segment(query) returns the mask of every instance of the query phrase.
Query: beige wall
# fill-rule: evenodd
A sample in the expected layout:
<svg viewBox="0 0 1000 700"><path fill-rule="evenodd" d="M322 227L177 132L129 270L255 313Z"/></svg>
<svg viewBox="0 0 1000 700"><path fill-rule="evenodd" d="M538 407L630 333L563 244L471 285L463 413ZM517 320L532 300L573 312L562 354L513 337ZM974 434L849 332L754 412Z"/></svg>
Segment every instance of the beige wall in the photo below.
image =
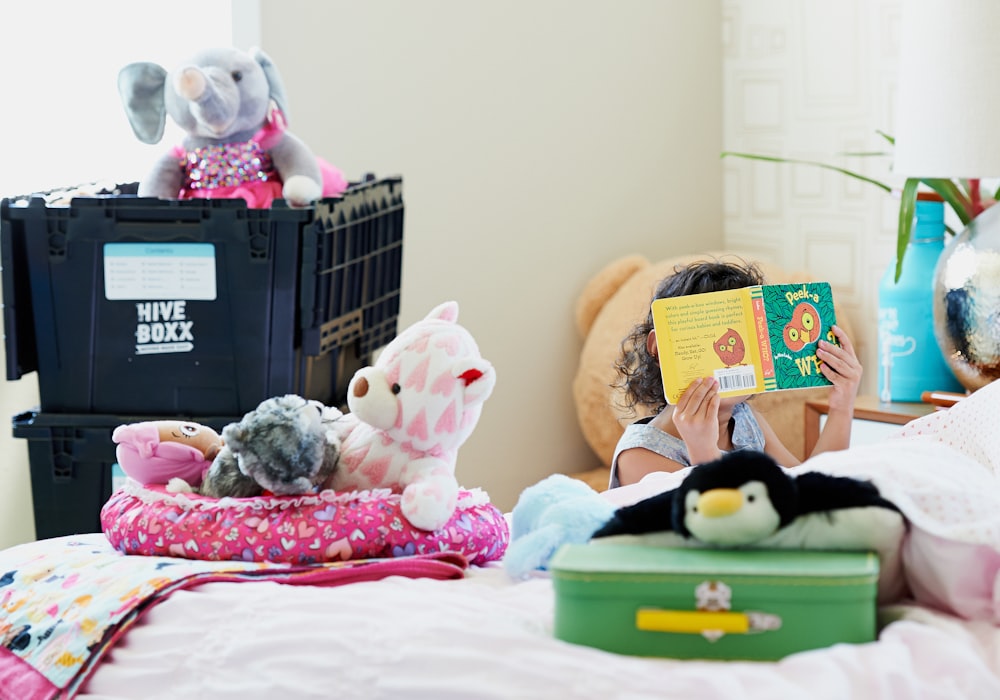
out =
<svg viewBox="0 0 1000 700"><path fill-rule="evenodd" d="M570 388L581 345L573 327L574 300L585 282L612 258L636 252L655 258L717 246L721 241L721 96L720 3L679 0L580 1L568 0L329 2L285 0L261 3L260 41L281 69L291 101L290 127L322 155L354 176L367 171L403 174L406 209L401 323L409 325L445 298L459 301L461 318L497 369L498 383L475 432L459 454L458 474L463 485L484 487L499 506L510 509L522 489L552 472L588 469L599 463L579 435ZM236 43L254 40L236 31Z"/></svg>
<svg viewBox="0 0 1000 700"><path fill-rule="evenodd" d="M612 258L638 252L653 258L718 246L722 236L720 3L678 0L465 2L461 0L310 2L306 0L236 0L235 43L244 48L257 43L270 53L283 73L291 101L290 127L319 153L354 177L366 172L404 175L406 226L401 323L409 324L445 298L460 302L461 318L498 370L498 385L474 434L459 456L459 476L464 485L485 487L499 507L510 508L523 488L553 472L589 468L597 464L577 428L570 387L581 345L573 325L574 299L586 281ZM33 537L26 441L10 437L8 417L35 404L33 377L0 384L0 548Z"/></svg>
<svg viewBox="0 0 1000 700"><path fill-rule="evenodd" d="M653 258L720 245L750 249L788 268L808 267L828 278L851 314L867 370L864 391L875 390L874 330L877 281L893 253L896 201L878 191L824 170L717 159L722 148L823 160L842 152L883 147L874 130L892 128L900 0L801 0L689 2L682 0L465 2L450 0L315 3L304 0L237 0L236 44L259 43L273 55L283 72L292 101L291 127L319 153L355 176L367 170L404 175L407 207L402 320L409 324L442 298L458 299L464 321L498 369L499 383L477 429L459 457L462 482L484 486L500 506L510 507L523 487L554 471L570 471L595 464L577 429L569 387L580 348L571 322L574 297L591 274L618 255L639 251ZM26 445L10 436L8 418L36 401L34 379L0 384L0 547L32 537ZM843 157L839 163L888 179L888 162Z"/></svg>

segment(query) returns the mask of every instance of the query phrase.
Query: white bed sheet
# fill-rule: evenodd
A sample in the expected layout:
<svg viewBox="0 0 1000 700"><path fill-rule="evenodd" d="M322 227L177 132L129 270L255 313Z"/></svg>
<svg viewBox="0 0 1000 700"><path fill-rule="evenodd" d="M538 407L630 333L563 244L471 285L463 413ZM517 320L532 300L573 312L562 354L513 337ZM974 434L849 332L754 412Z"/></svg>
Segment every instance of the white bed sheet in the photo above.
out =
<svg viewBox="0 0 1000 700"><path fill-rule="evenodd" d="M471 569L466 579L452 581L394 578L330 588L284 586L273 582L211 583L176 592L154 608L113 648L77 697L88 700L210 698L425 698L429 699L528 698L703 698L801 698L984 699L1000 699L1000 630L986 622L971 622L913 606L896 606L885 610L900 618L884 627L877 642L861 645L842 645L796 654L777 662L683 661L629 657L561 642L552 635L554 597L550 579L545 574L523 581L513 582L499 566Z"/></svg>
<svg viewBox="0 0 1000 700"><path fill-rule="evenodd" d="M880 611L890 617L876 642L808 651L774 662L708 662L629 657L562 642L552 636L554 593L548 574L513 581L499 564L471 569L463 580L393 578L329 588L284 586L273 582L211 583L173 593L131 628L99 666L79 696L89 700L211 698L385 698L400 699L573 698L603 700L622 698L783 699L997 700L1000 696L1000 435L994 425L1000 405L1000 382L995 382L946 411L913 422L897 438L878 445L821 455L797 468L870 479L903 510L911 526L901 549L908 588L923 605L897 603ZM668 478L664 484L639 484L639 491L671 488ZM607 497L630 496L626 488Z"/></svg>

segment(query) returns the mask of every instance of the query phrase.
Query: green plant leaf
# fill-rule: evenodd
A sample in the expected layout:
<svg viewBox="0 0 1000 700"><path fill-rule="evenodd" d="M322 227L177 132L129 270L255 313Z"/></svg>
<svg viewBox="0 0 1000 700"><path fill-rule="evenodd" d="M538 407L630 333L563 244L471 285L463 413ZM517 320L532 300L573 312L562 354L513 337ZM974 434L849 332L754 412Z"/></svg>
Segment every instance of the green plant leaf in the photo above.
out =
<svg viewBox="0 0 1000 700"><path fill-rule="evenodd" d="M972 217L971 212L971 200L968 195L963 192L961 187L954 180L939 178L921 179L921 181L942 197L956 214L964 226L968 224Z"/></svg>
<svg viewBox="0 0 1000 700"><path fill-rule="evenodd" d="M837 172L856 179L877 186L890 194L893 188L886 184L857 172L821 162L779 157L728 151L723 151L720 157L734 157L775 163L807 165Z"/></svg>
<svg viewBox="0 0 1000 700"><path fill-rule="evenodd" d="M888 157L892 155L890 152L884 151L846 151L838 154L845 157Z"/></svg>
<svg viewBox="0 0 1000 700"><path fill-rule="evenodd" d="M915 212L917 193L921 180L917 178L908 178L904 184L901 195L899 213L896 261L895 276L894 280L897 284L901 276L903 260L910 240Z"/></svg>

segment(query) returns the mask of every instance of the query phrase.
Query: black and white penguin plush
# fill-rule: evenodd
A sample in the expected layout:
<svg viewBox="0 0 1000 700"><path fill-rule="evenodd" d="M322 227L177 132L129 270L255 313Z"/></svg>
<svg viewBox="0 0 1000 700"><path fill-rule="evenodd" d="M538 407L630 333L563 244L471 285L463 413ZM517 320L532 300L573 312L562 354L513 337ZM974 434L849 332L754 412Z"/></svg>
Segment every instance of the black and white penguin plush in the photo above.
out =
<svg viewBox="0 0 1000 700"><path fill-rule="evenodd" d="M619 509L592 537L597 538L619 535L639 535L672 531L684 538L715 546L738 547L762 542L787 529L802 526L803 532L796 540L818 549L841 542L844 538L835 530L846 525L850 529L865 528L864 520L873 510L889 509L902 523L902 514L894 504L882 497L875 485L865 480L810 472L793 475L782 468L766 453L749 450L728 452L717 460L695 467L676 488Z"/></svg>

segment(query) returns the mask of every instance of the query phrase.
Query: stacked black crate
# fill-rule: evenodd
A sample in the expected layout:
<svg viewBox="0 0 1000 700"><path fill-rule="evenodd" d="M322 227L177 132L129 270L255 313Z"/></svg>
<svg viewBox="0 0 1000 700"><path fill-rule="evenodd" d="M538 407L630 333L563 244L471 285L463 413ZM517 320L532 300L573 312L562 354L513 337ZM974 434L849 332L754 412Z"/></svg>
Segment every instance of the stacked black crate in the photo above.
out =
<svg viewBox="0 0 1000 700"><path fill-rule="evenodd" d="M40 196L0 201L0 237L7 380L36 371L41 404L13 417L13 436L28 439L37 538L100 530L99 510L112 491L116 466L111 431L122 423L182 417L220 429L271 396L294 393L332 405L342 405L351 375L396 334L400 299L404 208L401 177L356 182L340 197L319 200L312 208L292 209L279 202L269 209L248 209L242 200L173 201L116 195L80 197L56 205Z"/></svg>

